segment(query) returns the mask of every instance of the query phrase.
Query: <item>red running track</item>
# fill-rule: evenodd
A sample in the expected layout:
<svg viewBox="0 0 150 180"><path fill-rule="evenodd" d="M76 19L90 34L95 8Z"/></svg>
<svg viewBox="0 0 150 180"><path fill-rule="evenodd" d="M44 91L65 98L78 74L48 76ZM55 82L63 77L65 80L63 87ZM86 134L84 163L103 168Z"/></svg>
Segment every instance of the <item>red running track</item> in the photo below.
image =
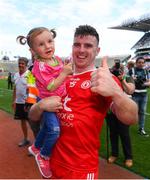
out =
<svg viewBox="0 0 150 180"><path fill-rule="evenodd" d="M18 142L20 142L22 135L22 133L20 129L20 122L13 120L13 116L1 110L0 111L0 179L42 179L42 178L38 170L37 166L33 157L29 156L28 155L27 147L23 147L21 148L17 146ZM144 178L115 164L108 164L105 159L100 159L100 163L99 167L100 171L100 179L144 179ZM33 136L31 130L29 132L30 140L33 141Z"/></svg>

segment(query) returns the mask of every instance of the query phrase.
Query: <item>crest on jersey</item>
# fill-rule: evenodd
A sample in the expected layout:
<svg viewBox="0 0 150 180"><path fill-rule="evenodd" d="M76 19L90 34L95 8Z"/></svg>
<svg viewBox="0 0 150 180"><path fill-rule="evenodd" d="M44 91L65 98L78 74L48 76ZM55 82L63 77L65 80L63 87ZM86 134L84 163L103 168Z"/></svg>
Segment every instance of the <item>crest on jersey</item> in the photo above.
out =
<svg viewBox="0 0 150 180"><path fill-rule="evenodd" d="M91 81L89 80L84 81L81 85L82 90L83 89L87 89L91 87Z"/></svg>

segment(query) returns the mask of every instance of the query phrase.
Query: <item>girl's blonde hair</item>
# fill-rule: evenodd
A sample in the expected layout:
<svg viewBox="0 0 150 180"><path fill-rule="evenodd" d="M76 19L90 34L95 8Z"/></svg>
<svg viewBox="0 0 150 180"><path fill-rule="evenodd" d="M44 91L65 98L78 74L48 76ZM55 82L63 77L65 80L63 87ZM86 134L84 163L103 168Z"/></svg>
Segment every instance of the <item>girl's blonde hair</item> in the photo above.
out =
<svg viewBox="0 0 150 180"><path fill-rule="evenodd" d="M21 35L16 38L17 42L18 42L23 45L27 43L30 48L32 48L32 44L33 40L36 36L40 34L44 31L48 31L52 33L53 38L57 37L56 36L56 32L55 29L51 29L49 30L48 28L42 27L36 27L38 28L34 28L30 30L27 36L27 37Z"/></svg>

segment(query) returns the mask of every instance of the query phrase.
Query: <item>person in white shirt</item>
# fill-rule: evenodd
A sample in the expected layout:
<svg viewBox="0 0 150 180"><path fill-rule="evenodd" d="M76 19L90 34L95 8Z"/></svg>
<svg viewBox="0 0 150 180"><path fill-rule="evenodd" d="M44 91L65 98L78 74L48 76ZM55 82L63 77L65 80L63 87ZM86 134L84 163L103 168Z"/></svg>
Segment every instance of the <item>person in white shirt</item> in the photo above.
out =
<svg viewBox="0 0 150 180"><path fill-rule="evenodd" d="M28 114L24 109L25 104L26 94L27 85L26 76L28 72L27 68L28 60L28 59L24 57L20 57L18 60L18 64L19 72L17 72L14 76L14 84L13 99L12 106L14 110L14 119L22 121L21 122L21 127L23 134L24 138L23 139L18 145L20 147L22 147L30 144L30 141L28 139L28 131L27 126Z"/></svg>

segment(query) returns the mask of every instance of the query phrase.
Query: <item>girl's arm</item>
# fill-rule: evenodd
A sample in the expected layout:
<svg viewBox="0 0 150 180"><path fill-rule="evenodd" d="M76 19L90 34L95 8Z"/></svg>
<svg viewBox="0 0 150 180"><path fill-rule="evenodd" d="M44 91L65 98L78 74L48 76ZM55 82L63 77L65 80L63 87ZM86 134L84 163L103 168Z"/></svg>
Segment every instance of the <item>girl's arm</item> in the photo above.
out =
<svg viewBox="0 0 150 180"><path fill-rule="evenodd" d="M57 89L65 80L67 76L72 74L72 63L67 63L69 64L64 65L63 70L60 74L56 79L52 79L54 80L48 84L47 88L49 91L53 91Z"/></svg>

